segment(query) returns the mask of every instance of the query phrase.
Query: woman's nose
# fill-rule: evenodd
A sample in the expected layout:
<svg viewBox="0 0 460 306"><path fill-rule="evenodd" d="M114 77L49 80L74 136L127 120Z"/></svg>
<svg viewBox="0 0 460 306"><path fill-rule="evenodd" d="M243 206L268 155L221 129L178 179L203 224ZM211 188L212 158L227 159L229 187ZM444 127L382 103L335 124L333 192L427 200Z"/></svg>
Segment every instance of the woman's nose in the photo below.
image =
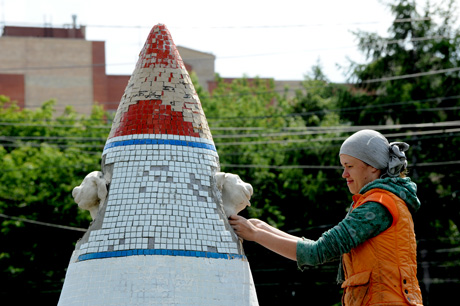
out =
<svg viewBox="0 0 460 306"><path fill-rule="evenodd" d="M345 178L349 176L348 171L347 173L346 169L344 169L342 175L343 178Z"/></svg>

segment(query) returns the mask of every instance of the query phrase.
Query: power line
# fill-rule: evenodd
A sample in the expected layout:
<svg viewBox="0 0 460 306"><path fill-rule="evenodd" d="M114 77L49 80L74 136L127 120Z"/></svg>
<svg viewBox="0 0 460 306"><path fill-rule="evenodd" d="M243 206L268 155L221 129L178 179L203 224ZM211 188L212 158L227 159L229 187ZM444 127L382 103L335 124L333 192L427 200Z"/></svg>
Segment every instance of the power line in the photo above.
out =
<svg viewBox="0 0 460 306"><path fill-rule="evenodd" d="M396 103L383 104L367 106L351 107L347 108L335 109L324 109L316 111L312 111L299 113L294 113L286 115L266 115L262 116L242 117L213 117L211 116L206 119L220 119L222 122L222 119L239 119L246 118L259 119L277 117L284 117L301 116L333 112L348 112L353 110L364 109L376 108L377 107L381 108L385 106L393 106L398 105L411 104L417 102L424 102L440 100L446 100L453 99L452 97L448 97L445 99L440 98L436 98L421 100L415 100L406 102ZM460 109L460 106L453 106L449 107L445 107L429 108L419 109L416 111L429 111L452 110L456 110ZM268 94L276 92L280 92L284 90L276 90L272 91L258 92L252 93L253 95ZM29 109L37 109L41 107L41 105L30 105L30 104L23 107ZM54 109L61 109L66 107L69 105L57 105ZM234 94L235 97L240 96L251 95L251 93L246 93L242 94ZM101 104L103 106L108 104L121 103L119 102L108 102ZM95 104L78 104L79 107L85 105L89 106ZM290 89L290 91L305 89L307 88L298 88L296 89ZM231 96L229 95L216 95L215 97ZM382 112L380 111L374 111L372 112ZM1 124L1 120L0 118L0 126ZM36 119L37 121L42 119ZM30 119L27 120L31 121Z"/></svg>
<svg viewBox="0 0 460 306"><path fill-rule="evenodd" d="M442 74L452 72L460 71L460 67L454 67L454 68L435 70L430 71L404 75L387 77L382 78L365 80L361 81L361 83L369 83L384 82L388 81L404 79L420 77L421 76L425 76L438 74Z"/></svg>
<svg viewBox="0 0 460 306"><path fill-rule="evenodd" d="M370 105L333 109L328 109L298 113L294 113L283 115L246 116L230 117L207 117L207 120L218 120L217 122L228 120L238 120L276 118L311 115L332 112L346 112L365 109L375 108L377 107L382 108L400 105L404 105L413 104L421 102L439 102L447 100L460 99L460 95L451 96L437 97L423 99L406 101L402 102L388 103L376 105ZM428 111L451 110L456 110L460 109L460 106L456 106L452 107L445 107L424 109L420 109L417 111ZM234 96L257 94L264 94L276 92L275 90L271 91L261 91L254 93L234 94ZM16 125L13 123L8 122L17 122L19 121L7 120L0 120L0 125ZM77 127L73 125L47 125L51 121L47 121L46 127ZM110 128L110 126L90 126L84 125L85 128ZM305 89L307 90L312 87L303 87L294 89L293 90ZM212 97L222 97L231 96L233 95L216 95ZM26 126L38 126L44 127L44 125L35 125L29 124ZM44 119L26 119L29 121L40 120ZM70 121L75 121L75 119L67 119ZM65 119L59 119L59 121L65 121ZM334 85L326 85L330 87ZM325 85L320 87L326 87ZM100 121L99 119L94 121Z"/></svg>
<svg viewBox="0 0 460 306"><path fill-rule="evenodd" d="M295 139L273 140L262 141L230 142L216 143L216 147L229 146L254 145L280 144L296 143L313 142L336 141L344 141L347 137L329 137L327 138L301 139ZM413 136L430 135L437 134L456 133L460 132L460 128L456 129L443 129L441 130L413 132L412 131L404 133L398 133L383 135L388 138L407 137Z"/></svg>
<svg viewBox="0 0 460 306"><path fill-rule="evenodd" d="M11 216L6 215L0 213L0 217L7 219L34 224L38 225L45 226L62 229L85 232L88 230L86 229L81 228L66 226L60 225L33 220Z"/></svg>
<svg viewBox="0 0 460 306"><path fill-rule="evenodd" d="M343 168L340 166L336 166L308 165L286 165L282 166L270 165L264 165L242 164L222 164L219 166L223 167L234 168L256 168L273 169L277 170L286 169L305 169L326 170L340 170Z"/></svg>
<svg viewBox="0 0 460 306"><path fill-rule="evenodd" d="M381 126L383 125L361 126L337 127L325 127L315 130L308 127L300 128L305 131L297 132L291 132L269 133L245 134L217 135L213 135L213 138L219 139L228 138L242 138L265 137L274 137L295 136L314 135L321 134L336 133L351 132L358 131L362 129L374 129L383 130L396 129L419 128L449 126L460 126L460 121L453 121L449 122L432 123L414 124L409 124L389 125ZM452 132L456 132L453 129ZM299 129L297 128L291 128L294 129Z"/></svg>
<svg viewBox="0 0 460 306"><path fill-rule="evenodd" d="M64 140L83 141L106 141L107 139L108 138L94 137L84 137L62 136L9 136L4 135L0 136L0 141L3 140L14 140L12 141L21 140Z"/></svg>
<svg viewBox="0 0 460 306"><path fill-rule="evenodd" d="M55 144L55 146L61 148L61 149L70 148L98 148L102 149L104 146L103 142L100 144L75 144L69 145L59 144ZM0 144L0 146L7 147L35 147L39 148L43 145L40 143L35 143L29 142L25 144L6 143ZM50 145L49 143L46 144Z"/></svg>
<svg viewBox="0 0 460 306"><path fill-rule="evenodd" d="M303 130L299 132L258 133L246 134L213 135L214 139L238 138L273 137L303 136L308 135L324 135L322 134L353 132L364 129L385 130L394 130L416 128L416 129L460 126L460 121L447 121L443 122L426 123L406 124L380 125L354 126L338 126L316 127L293 127L279 128L282 130ZM42 140L51 140L58 141L62 140L77 141L93 141L105 142L107 138L97 137L84 137L62 136L12 136L2 135L0 137L0 141L11 141ZM423 133L430 134L431 132L438 133L442 131L446 133L453 133L458 131L458 129L450 129L446 130L440 130L420 132L407 132L408 134L413 135L413 133ZM233 132L235 128L231 127L217 129L223 131L228 130ZM270 128L248 128L264 131L270 130ZM246 128L239 128L239 130L246 130Z"/></svg>
<svg viewBox="0 0 460 306"><path fill-rule="evenodd" d="M24 167L10 168L2 169L3 173L7 172L11 172L20 170L24 170L29 171L36 170L51 169L49 168L56 169L62 169L77 168L81 168L80 170L86 169L87 168L92 167L92 165L88 163L89 164L74 164L66 166L54 166L38 167L32 168L29 166ZM99 167L101 163L97 163L96 165L95 163L95 167ZM102 153L98 152L99 156ZM92 152L87 152L90 153Z"/></svg>
<svg viewBox="0 0 460 306"><path fill-rule="evenodd" d="M284 165L280 166L272 165L248 164L220 164L221 167L236 168L247 168L270 169L278 170L287 169L304 169L325 170L341 170L344 168L341 166L313 165ZM448 166L460 164L460 159L455 161L433 162L422 163L412 164L414 165L409 164L407 168L423 167L444 166Z"/></svg>
<svg viewBox="0 0 460 306"><path fill-rule="evenodd" d="M384 43L389 44L394 44L406 42L410 41L411 42L415 42L431 40L440 39L450 39L450 37L444 36L429 36L425 37L415 37L408 39L396 39L398 40L389 39Z"/></svg>
<svg viewBox="0 0 460 306"><path fill-rule="evenodd" d="M4 67L0 69L0 73L8 72L13 71L32 70L44 70L65 69L79 69L99 67L104 67L109 65L107 64L88 64L84 65L70 65L48 66L38 66L16 67Z"/></svg>
<svg viewBox="0 0 460 306"><path fill-rule="evenodd" d="M295 151L314 150L319 149L319 147L310 146L306 147L305 146L301 147L296 146L294 147L286 147L279 149L266 149L258 150L256 154L263 155L262 153L285 152L291 151ZM442 134L430 134L430 136L418 135L422 137L417 138L417 141L421 141L426 139L450 137L454 134L450 133L444 133ZM3 147L25 147L29 146L34 147L40 147L40 144L32 143L21 144L3 144ZM219 153L219 157L220 156L244 155L248 153L245 152L234 151L230 152ZM78 150L77 150L83 154L96 155L101 155L101 151L94 151ZM331 144L329 145L321 145L320 149L331 148L336 148L340 146L340 144L335 145ZM3 169L4 172L12 171L16 171L18 169ZM103 145L97 146L92 145L92 147L96 147L101 149ZM58 168L67 168L72 166L66 166L64 167L55 167ZM371 126L367 127L361 126L363 128L370 128ZM81 145L78 147L86 147L85 145ZM246 144L250 144L250 142L243 142ZM76 149L75 147L69 146L73 149ZM32 170L36 170L40 168L35 168ZM81 166L87 166L86 164ZM251 153L252 155L256 153ZM30 170L29 168L26 169ZM219 143L216 144L219 145Z"/></svg>
<svg viewBox="0 0 460 306"><path fill-rule="evenodd" d="M253 57L268 56L288 54L297 53L303 53L324 51L335 50L340 50L354 48L358 46L354 45L350 45L348 46L343 46L323 48L312 49L302 50L292 50L280 52L263 53L251 54L240 55L226 56L218 56L215 58L219 60L232 59ZM391 39L383 39L382 43L387 45L394 44L409 42L418 42L431 40L442 39L451 39L450 37L444 36L428 36L426 37L416 37L408 39L401 39L397 40ZM378 42L374 43L368 43L364 45L371 46L377 45L380 43ZM195 58L192 60L206 60L210 60L207 58Z"/></svg>
<svg viewBox="0 0 460 306"><path fill-rule="evenodd" d="M313 27L334 26L355 25L366 25L383 23L383 21L355 21L357 22L335 23L326 23L304 24L267 25L245 25L237 26L233 25L229 26L189 26L185 27L179 26L172 26L171 29L219 29L256 29L279 28L296 28ZM133 25L120 25L86 24L79 27L93 28L136 29L151 29L153 26ZM39 23L6 21L5 20L4 26L10 25L13 26L29 26L50 28L54 26L44 25ZM406 23L416 21L432 20L430 17L425 17L421 18L415 18L395 19L393 23ZM70 24L64 24L59 27L70 28Z"/></svg>
<svg viewBox="0 0 460 306"><path fill-rule="evenodd" d="M459 99L460 95L453 96L443 97L438 97L416 100L406 101L404 102L388 103L376 105L368 105L335 109L327 109L315 111L288 114L286 115L276 115L254 116L225 117L207 117L207 119L218 119L217 123L218 122L228 120L256 119L277 118L298 116L302 116L318 114L326 113L331 112L347 112L366 109L385 108L393 106L413 104L421 102L440 102L446 100ZM437 108L434 110L455 110L460 109L460 106L456 107ZM373 111L375 112L382 113L381 111ZM419 109L420 112L424 109Z"/></svg>
<svg viewBox="0 0 460 306"><path fill-rule="evenodd" d="M321 147L293 147L282 149L266 149L261 151L257 151L257 153L251 153L251 155L260 154L258 155L263 155L263 153L284 152L289 151L294 151L313 150L329 148L337 148L341 145L339 144L335 145L326 145L328 146L321 145ZM88 164L83 164L81 165L60 166L46 167L38 167L32 168L28 167L20 168L21 167L15 168L3 169L2 172L7 172L16 171L24 169L28 171L32 170L37 171L41 169L47 169L51 168L55 169L88 167ZM447 161L443 162L437 162L417 163L408 167L422 166L424 167L448 165L454 165L460 163L457 161ZM307 165L284 165L280 167L288 168L295 168L302 167L310 169L321 169L330 168L329 166ZM260 167L264 168L269 166L265 165L256 165L250 166L241 163L238 167L243 168L253 168ZM237 152L233 151L235 152L229 153L219 154L219 156L240 155L245 155L247 152ZM448 137L452 136L451 134L444 136L432 136L417 138L417 141L421 141L423 139L433 138ZM81 153L93 155L101 155L101 152L82 151L80 150ZM280 166L270 166L275 168L279 168ZM22 147L25 145L17 145L17 147ZM230 165L224 163L220 165L224 165L228 166ZM38 144L33 147L38 147ZM250 143L244 143L247 144L252 144Z"/></svg>
<svg viewBox="0 0 460 306"><path fill-rule="evenodd" d="M219 166L224 167L233 168L246 168L273 169L277 170L288 169L300 169L323 170L341 170L344 168L341 166L325 165L306 165L302 164L286 165L273 165L251 164L229 164L223 163ZM410 164L409 163L408 168L425 167L430 167L447 166L456 165L460 164L460 160L453 160L451 161L429 162ZM78 168L83 165L71 165L69 166L54 166L38 167L31 169L27 168L28 171L32 170L37 171L41 170L50 169ZM8 168L1 171L8 172L17 171L22 168ZM5 215L0 214L0 218ZM88 166L87 164L82 166Z"/></svg>
<svg viewBox="0 0 460 306"><path fill-rule="evenodd" d="M446 126L455 126L460 125L460 120L456 121L450 121L438 122L426 123L404 124L396 124L382 125L348 126L338 126L316 127L303 127L300 129L322 130L328 131L331 130L339 130L343 132L351 132L358 131L362 129L369 129L380 130L395 129L418 128L424 128ZM295 127L287 127L283 129L299 129Z"/></svg>
<svg viewBox="0 0 460 306"><path fill-rule="evenodd" d="M421 17L417 18L406 18L396 19L392 22L397 23L403 23L417 21L430 21L431 19L431 17Z"/></svg>
<svg viewBox="0 0 460 306"><path fill-rule="evenodd" d="M393 134L387 136L389 137L411 136L422 135L440 134L449 133L455 133L460 132L460 128L455 129L447 129L428 131L410 131L403 133ZM318 131L319 132L311 131L313 132L305 131L306 132L284 133L262 134L263 135L252 134L248 134L247 138L256 137L277 137L296 136L300 136L318 134L330 134L331 132L326 131L322 132ZM380 130L386 130L386 127L380 128L382 126L370 126L368 127L352 127L348 130L336 131L333 133L337 134L346 132L350 132L359 131L360 129L374 127L373 129ZM321 141L340 140L344 140L344 137L337 138L333 138L324 137L326 138L314 139L309 139L293 140L293 142L304 141ZM222 138L245 138L245 134L239 134L235 135L226 135L230 137L224 137L225 135L220 136L218 135L212 137L217 139ZM215 145L231 145L231 143L219 143ZM387 128L390 129L397 129L395 128ZM248 143L246 142L239 142L242 143ZM275 140L274 143L278 143Z"/></svg>
<svg viewBox="0 0 460 306"><path fill-rule="evenodd" d="M413 166L414 167L424 167L441 166L446 166L451 165L460 164L460 160L456 161L452 161L438 162L430 162L422 163L418 164L418 163ZM411 167L410 164L409 167Z"/></svg>
<svg viewBox="0 0 460 306"><path fill-rule="evenodd" d="M0 69L0 72L4 72L20 70L31 70L54 69L75 69L97 67L108 66L135 65L135 63L117 63L115 64L104 64L82 65L58 66L27 67L13 67ZM289 52L274 53L254 54L246 55L217 57L217 59L243 58L247 57L276 55L290 53L321 51L332 49L333 50L357 47L355 46L345 46L341 47L327 48L300 51L296 50L293 50ZM302 27L323 26L327 24L315 24L305 25L300 24L296 25L272 25L250 26L234 26L212 27L208 27L215 29L225 29L248 28L256 29L277 28ZM384 43L389 44L398 43L408 41L423 41L437 39L450 39L450 37L442 36L437 36L419 37L409 38L411 39L393 40L389 39ZM85 27L115 28L132 28L136 29L147 28L152 28L150 27L137 26L107 25L88 25ZM408 22L426 20L430 20L429 16L428 17L418 18L397 19L393 22ZM357 22L353 23L339 23L335 25L342 26L345 24L362 24L377 23L375 22ZM192 60L209 60L206 58L201 59L199 58L195 58ZM187 27L187 29L195 28L193 27ZM194 27L197 28L203 28L201 27Z"/></svg>
<svg viewBox="0 0 460 306"><path fill-rule="evenodd" d="M80 126L72 125L65 125L61 124L51 125L45 122L44 124L39 124L23 123L5 122L1 122L0 120L0 126L15 126L30 127L34 127L55 128L82 128L89 129L87 128L96 129L110 129L111 125L101 126L88 126L84 125ZM37 121L44 121L41 119L37 119ZM28 120L26 121L30 121L32 120Z"/></svg>
<svg viewBox="0 0 460 306"><path fill-rule="evenodd" d="M29 70L33 71L36 70L43 70L66 69L82 69L102 67L117 66L135 66L134 62L129 63L111 63L97 64L75 65L44 66L13 67L6 67L0 68L0 72L6 73L5 72ZM265 53L249 54L242 55L222 56L217 56L216 59L219 60L265 56L280 55L285 54L314 52L332 50L339 50L353 48L358 46L354 45L352 46L344 46L329 48L322 48L303 50L293 50L289 51ZM450 39L450 37L442 36L429 36L427 37L416 37L408 39L392 40L393 39L384 40L383 43L388 44L393 44L407 42L415 42L439 39ZM204 60L208 61L210 58L193 58L189 60L195 61ZM188 60L183 60L186 62Z"/></svg>

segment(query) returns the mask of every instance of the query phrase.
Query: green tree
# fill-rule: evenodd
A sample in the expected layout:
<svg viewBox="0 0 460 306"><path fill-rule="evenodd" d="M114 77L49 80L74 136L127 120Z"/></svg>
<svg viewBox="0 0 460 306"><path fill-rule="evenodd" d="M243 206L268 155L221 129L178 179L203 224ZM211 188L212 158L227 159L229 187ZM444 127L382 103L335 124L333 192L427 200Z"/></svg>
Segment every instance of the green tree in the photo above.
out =
<svg viewBox="0 0 460 306"><path fill-rule="evenodd" d="M53 107L54 101L45 102L38 110L19 109L14 103L10 104L7 98L0 97L0 169L0 219L1 225L0 268L2 272L2 278L9 281L3 283L0 295L5 302L13 295L16 303L35 302L57 303L67 265L75 243L83 235L81 231L71 230L67 228L87 228L91 219L88 213L80 210L71 197L72 189L81 183L86 174L100 168L100 153L108 133L105 113L97 106L91 116L81 118L69 108L60 116L56 116Z"/></svg>
<svg viewBox="0 0 460 306"><path fill-rule="evenodd" d="M311 212L311 205L316 205L314 199L330 189L324 186L336 185L336 179L330 181L327 173L317 169L301 168L306 165L338 165L336 153L337 145L327 140L319 141L319 136L324 136L323 132L318 133L313 130L309 131L310 126L316 129L338 124L337 114L326 111L333 103L333 90L324 86L324 81L306 79L303 85L305 90L297 91L295 99L288 99L286 95L275 92L273 80L244 78L228 83L218 78L218 86L210 96L200 96L219 154L222 171L236 173L256 187L252 200L252 205L248 210L249 216L262 218L279 227L293 229L323 220ZM334 177L337 171L325 170Z"/></svg>
<svg viewBox="0 0 460 306"><path fill-rule="evenodd" d="M338 106L342 109L340 115L342 120L348 121L361 125L371 124L440 122L458 119L460 112L458 108L460 84L459 80L460 54L458 47L460 40L460 30L455 28L456 1L450 0L446 8L427 5L422 13L418 13L415 1L411 0L391 1L388 5L395 19L388 31L388 37L382 37L377 34L359 31L355 33L358 40L359 49L366 55L368 62L363 64L352 63L350 80L354 83L357 90L342 93Z"/></svg>

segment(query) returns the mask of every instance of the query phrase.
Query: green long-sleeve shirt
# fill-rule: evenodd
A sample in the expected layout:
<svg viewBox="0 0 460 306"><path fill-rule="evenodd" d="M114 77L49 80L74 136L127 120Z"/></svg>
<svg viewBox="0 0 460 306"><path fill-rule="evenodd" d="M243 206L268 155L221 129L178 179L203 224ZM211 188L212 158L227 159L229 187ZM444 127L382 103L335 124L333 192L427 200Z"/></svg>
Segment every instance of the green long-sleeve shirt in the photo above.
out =
<svg viewBox="0 0 460 306"><path fill-rule="evenodd" d="M340 223L324 233L318 240L314 241L305 238L297 243L297 262L300 269L306 266L313 266L337 259L343 254L350 252L352 249L369 239L376 236L390 227L393 221L390 213L382 204L374 202L367 202L348 213ZM359 194L363 194L373 188L380 188L392 192L404 200L409 207L415 211L419 209L420 203L416 195L416 185L407 178L386 178L376 180L363 187ZM340 281L341 275L338 276Z"/></svg>
<svg viewBox="0 0 460 306"><path fill-rule="evenodd" d="M353 210L353 214L348 214L340 223L324 233L318 240L314 241L305 238L297 244L297 260L300 268L306 265L313 266L337 259L342 254L350 252L356 246L386 230L392 224L392 217L390 213L381 203L369 202L364 205L360 206Z"/></svg>

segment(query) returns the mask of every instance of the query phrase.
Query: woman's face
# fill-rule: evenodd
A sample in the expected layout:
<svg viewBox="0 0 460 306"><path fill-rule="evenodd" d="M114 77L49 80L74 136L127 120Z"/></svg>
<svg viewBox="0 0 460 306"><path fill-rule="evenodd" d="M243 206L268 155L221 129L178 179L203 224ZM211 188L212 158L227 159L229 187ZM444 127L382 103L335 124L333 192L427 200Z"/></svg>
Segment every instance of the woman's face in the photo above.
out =
<svg viewBox="0 0 460 306"><path fill-rule="evenodd" d="M380 177L380 170L377 169L365 163L358 159L343 153L340 157L340 162L344 169L342 177L346 179L347 185L350 191L353 195L358 194L362 187L376 179Z"/></svg>

